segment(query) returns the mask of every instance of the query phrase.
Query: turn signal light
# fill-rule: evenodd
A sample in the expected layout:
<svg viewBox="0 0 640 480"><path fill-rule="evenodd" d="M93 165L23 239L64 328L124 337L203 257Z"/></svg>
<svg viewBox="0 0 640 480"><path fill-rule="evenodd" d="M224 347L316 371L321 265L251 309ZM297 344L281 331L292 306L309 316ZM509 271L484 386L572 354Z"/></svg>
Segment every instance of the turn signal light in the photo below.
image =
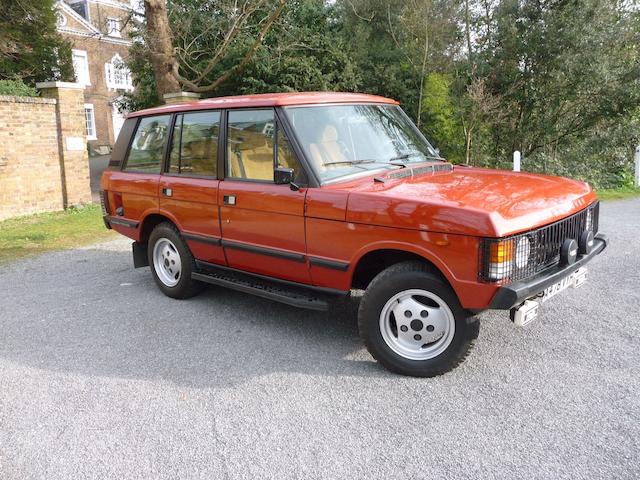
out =
<svg viewBox="0 0 640 480"><path fill-rule="evenodd" d="M513 257L513 241L502 241L491 244L490 249L490 263L502 263L506 261L511 261Z"/></svg>
<svg viewBox="0 0 640 480"><path fill-rule="evenodd" d="M512 269L514 254L514 244L512 240L507 240L490 244L490 254L489 258L490 262L489 269L489 277L493 280L501 280L508 276Z"/></svg>

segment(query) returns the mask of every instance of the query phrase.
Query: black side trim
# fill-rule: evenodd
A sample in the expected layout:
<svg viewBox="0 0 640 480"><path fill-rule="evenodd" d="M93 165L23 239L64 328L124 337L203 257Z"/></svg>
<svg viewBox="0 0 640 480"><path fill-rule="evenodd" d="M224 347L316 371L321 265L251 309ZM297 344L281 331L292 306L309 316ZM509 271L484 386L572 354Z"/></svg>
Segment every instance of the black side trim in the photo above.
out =
<svg viewBox="0 0 640 480"><path fill-rule="evenodd" d="M324 300L306 295L301 295L286 289L271 286L266 283L257 283L236 278L232 274L228 276L222 276L210 275L194 272L192 278L199 281L221 286L293 306L313 310L324 311L328 310L328 304Z"/></svg>
<svg viewBox="0 0 640 480"><path fill-rule="evenodd" d="M139 224L140 223L136 221L132 221L121 218L111 216L107 216L109 217L106 217L108 222L112 225L119 225L130 228L137 228Z"/></svg>
<svg viewBox="0 0 640 480"><path fill-rule="evenodd" d="M223 247L238 250L265 255L301 263L305 263L305 256L301 254L286 252L269 248L261 247L239 243L223 239L221 243Z"/></svg>
<svg viewBox="0 0 640 480"><path fill-rule="evenodd" d="M112 228L109 222L109 218L111 218L107 215L103 215L103 220L104 224L107 229L111 230Z"/></svg>
<svg viewBox="0 0 640 480"><path fill-rule="evenodd" d="M316 266L341 271L347 271L349 268L349 263L342 262L338 261L334 261L316 257L309 257L309 261L312 266Z"/></svg>
<svg viewBox="0 0 640 480"><path fill-rule="evenodd" d="M500 287L494 297L489 308L494 309L507 310L540 293L548 287L558 282L562 279L590 261L607 247L608 239L604 234L598 234L594 240L594 245L592 250L589 254L579 257L577 261L570 265L561 267L557 266L552 267L529 279L516 282L506 286Z"/></svg>
<svg viewBox="0 0 640 480"><path fill-rule="evenodd" d="M319 293L338 296L346 296L350 294L350 291L346 291L324 287L320 287L282 279L236 269L195 259L196 268L204 272L212 272L223 271L243 274L247 276L267 281L269 281L292 287L302 288L308 290Z"/></svg>
<svg viewBox="0 0 640 480"><path fill-rule="evenodd" d="M181 232L181 234L184 239L201 243L209 244L217 246L221 246L221 239L219 238L205 236Z"/></svg>

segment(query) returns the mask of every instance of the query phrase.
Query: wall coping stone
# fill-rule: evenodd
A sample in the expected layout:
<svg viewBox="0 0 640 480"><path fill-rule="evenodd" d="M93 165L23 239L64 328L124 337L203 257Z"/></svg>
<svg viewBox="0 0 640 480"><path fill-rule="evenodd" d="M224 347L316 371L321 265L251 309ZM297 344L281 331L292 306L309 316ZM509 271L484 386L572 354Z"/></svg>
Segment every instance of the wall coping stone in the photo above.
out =
<svg viewBox="0 0 640 480"><path fill-rule="evenodd" d="M84 86L78 83L71 82L51 81L49 82L40 82L36 83L36 88L39 89L57 88L78 89L84 89Z"/></svg>
<svg viewBox="0 0 640 480"><path fill-rule="evenodd" d="M51 104L55 105L58 101L56 99L36 97L16 96L0 95L0 102L5 103L20 103L43 104Z"/></svg>
<svg viewBox="0 0 640 480"><path fill-rule="evenodd" d="M194 101L200 99L201 95L197 93L191 92L177 92L173 93L164 94L163 98L167 104L174 104L179 103L185 101Z"/></svg>

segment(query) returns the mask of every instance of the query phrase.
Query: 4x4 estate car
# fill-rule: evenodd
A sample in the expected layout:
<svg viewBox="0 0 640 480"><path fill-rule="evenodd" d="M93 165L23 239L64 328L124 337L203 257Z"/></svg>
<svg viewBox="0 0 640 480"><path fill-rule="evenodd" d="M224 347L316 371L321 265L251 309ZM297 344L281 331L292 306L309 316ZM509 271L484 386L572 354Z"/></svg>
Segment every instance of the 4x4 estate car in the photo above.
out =
<svg viewBox="0 0 640 480"><path fill-rule="evenodd" d="M513 322L522 326L536 317L539 304L566 288L582 284L586 278L585 264L606 247L606 237L598 232L598 202L592 189L584 182L548 176L456 166L443 160L394 100L369 95L334 93L288 93L219 98L154 108L130 114L124 124L101 182L105 225L133 239L134 267L149 266L158 287L168 296L183 299L197 294L208 282L309 309L327 309L331 296L347 296L354 290L364 290L358 312L359 331L369 352L388 369L407 375L432 376L451 370L463 360L478 334L477 313L487 309L510 310Z"/></svg>

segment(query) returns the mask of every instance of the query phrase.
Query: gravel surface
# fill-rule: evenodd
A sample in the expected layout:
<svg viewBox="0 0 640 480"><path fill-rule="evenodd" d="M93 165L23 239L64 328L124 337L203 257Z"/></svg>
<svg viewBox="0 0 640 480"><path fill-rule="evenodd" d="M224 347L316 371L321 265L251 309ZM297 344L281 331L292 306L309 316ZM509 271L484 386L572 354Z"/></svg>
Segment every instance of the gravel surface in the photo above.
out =
<svg viewBox="0 0 640 480"><path fill-rule="evenodd" d="M0 268L0 479L156 478L251 479L283 478L394 479L518 478L579 479L640 478L640 240L640 199L602 204L600 230L610 235L610 248L590 264L590 280L580 289L566 291L544 305L539 321L521 330L513 326L504 312L484 312L478 344L465 363L453 372L434 379L412 379L390 374L377 365L361 345L355 323L356 301L329 314L309 312L215 287L188 301L170 300L157 290L147 269L134 270L126 240L42 256Z"/></svg>

